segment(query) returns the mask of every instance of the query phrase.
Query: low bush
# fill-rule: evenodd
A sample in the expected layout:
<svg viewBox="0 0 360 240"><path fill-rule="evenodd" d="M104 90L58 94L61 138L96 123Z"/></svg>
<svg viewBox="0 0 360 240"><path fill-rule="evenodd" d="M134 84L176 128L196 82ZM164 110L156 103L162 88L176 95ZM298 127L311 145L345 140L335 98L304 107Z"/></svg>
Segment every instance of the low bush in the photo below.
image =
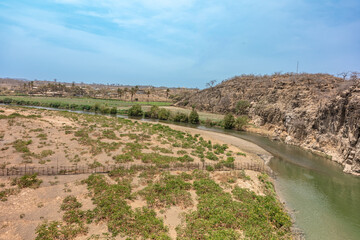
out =
<svg viewBox="0 0 360 240"><path fill-rule="evenodd" d="M226 129L233 129L235 126L235 120L234 116L230 113L226 114L223 121L224 127Z"/></svg>
<svg viewBox="0 0 360 240"><path fill-rule="evenodd" d="M166 109L162 108L161 108L158 113L158 119L163 120L168 120L170 116L170 111Z"/></svg>
<svg viewBox="0 0 360 240"><path fill-rule="evenodd" d="M249 120L247 116L241 116L237 118L236 119L234 125L235 129L239 131L244 130L244 126L246 126L247 125Z"/></svg>
<svg viewBox="0 0 360 240"><path fill-rule="evenodd" d="M128 111L128 115L130 116L139 117L143 115L143 112L141 108L141 105L137 104L135 105L133 105Z"/></svg>
<svg viewBox="0 0 360 240"><path fill-rule="evenodd" d="M184 113L177 112L173 117L172 115L172 120L175 122L183 122L185 123L189 121L189 117Z"/></svg>
<svg viewBox="0 0 360 240"><path fill-rule="evenodd" d="M147 112L146 116L150 118L154 118L156 119L158 118L158 114L160 109L158 106L153 105L153 107L152 105L149 112Z"/></svg>
<svg viewBox="0 0 360 240"><path fill-rule="evenodd" d="M117 113L117 109L118 108L114 107L110 109L110 114L112 115L116 115Z"/></svg>
<svg viewBox="0 0 360 240"><path fill-rule="evenodd" d="M27 174L19 178L16 178L12 180L12 185L17 185L20 189L23 188L34 188L34 189L39 187L43 181L42 180L37 178L37 173L30 175Z"/></svg>
<svg viewBox="0 0 360 240"><path fill-rule="evenodd" d="M205 156L207 159L214 161L218 161L220 159L212 152L207 152Z"/></svg>
<svg viewBox="0 0 360 240"><path fill-rule="evenodd" d="M170 173L164 173L159 181L149 185L138 193L144 198L151 207L166 207L174 205L188 206L192 206L191 194L187 191L191 189L191 184L184 181L182 177L169 174Z"/></svg>
<svg viewBox="0 0 360 240"><path fill-rule="evenodd" d="M195 160L193 158L186 154L187 155L181 156L183 157L178 157L178 160L181 162L192 162Z"/></svg>

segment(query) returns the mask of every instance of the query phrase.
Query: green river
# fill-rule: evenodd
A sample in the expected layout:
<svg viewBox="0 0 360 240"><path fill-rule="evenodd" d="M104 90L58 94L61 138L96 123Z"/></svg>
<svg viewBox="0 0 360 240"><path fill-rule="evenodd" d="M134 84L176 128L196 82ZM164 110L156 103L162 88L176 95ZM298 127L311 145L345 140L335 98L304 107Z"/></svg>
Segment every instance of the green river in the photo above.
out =
<svg viewBox="0 0 360 240"><path fill-rule="evenodd" d="M201 129L226 133L252 142L263 148L275 156L270 162L269 165L276 175L275 187L278 194L286 206L290 210L295 221L295 226L299 228L304 232L306 239L313 240L323 239L330 240L343 240L347 239L356 240L360 240L360 177L356 177L342 172L342 167L335 163L325 158L321 157L295 146L292 146L254 134L220 130L221 129L211 129L200 127Z"/></svg>

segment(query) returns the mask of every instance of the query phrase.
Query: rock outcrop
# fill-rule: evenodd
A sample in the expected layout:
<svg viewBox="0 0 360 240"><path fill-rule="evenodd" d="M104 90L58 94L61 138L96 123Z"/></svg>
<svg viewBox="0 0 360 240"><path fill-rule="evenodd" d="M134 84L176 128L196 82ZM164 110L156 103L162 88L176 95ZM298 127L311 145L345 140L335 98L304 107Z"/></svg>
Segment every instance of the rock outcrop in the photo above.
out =
<svg viewBox="0 0 360 240"><path fill-rule="evenodd" d="M188 96L177 103L178 106L195 106L199 110L222 113L232 112L236 114L241 110L237 107L238 101L249 101L250 107L246 110L254 124L271 131L273 136L281 139L290 144L298 145L308 149L328 155L335 161L343 165L345 172L360 175L360 80L349 81L326 74L277 74L270 76L255 76L249 75L237 77L224 81L218 85Z"/></svg>

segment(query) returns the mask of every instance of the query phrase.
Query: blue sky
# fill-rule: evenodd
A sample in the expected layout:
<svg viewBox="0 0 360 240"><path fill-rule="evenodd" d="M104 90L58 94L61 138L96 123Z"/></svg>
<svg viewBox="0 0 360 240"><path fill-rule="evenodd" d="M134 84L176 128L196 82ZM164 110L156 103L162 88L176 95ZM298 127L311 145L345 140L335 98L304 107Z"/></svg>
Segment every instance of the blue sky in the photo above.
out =
<svg viewBox="0 0 360 240"><path fill-rule="evenodd" d="M313 73L324 72L335 74L344 71L360 71L360 0L354 0L221 0L128 0L52 0L0 0L0 77L15 77L33 79L84 82L89 83L93 82L140 85L202 87L211 80L221 81L232 76L242 74L271 74L275 72L296 72L296 61L299 61L299 71Z"/></svg>

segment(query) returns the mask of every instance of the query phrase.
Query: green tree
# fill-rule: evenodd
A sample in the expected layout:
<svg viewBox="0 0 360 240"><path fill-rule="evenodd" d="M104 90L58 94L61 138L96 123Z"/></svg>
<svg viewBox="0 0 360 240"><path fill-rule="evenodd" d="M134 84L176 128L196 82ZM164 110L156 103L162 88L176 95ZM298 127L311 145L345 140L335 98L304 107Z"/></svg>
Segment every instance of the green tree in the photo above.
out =
<svg viewBox="0 0 360 240"><path fill-rule="evenodd" d="M168 120L170 116L170 111L165 109L166 108L161 108L158 113L158 118L161 120Z"/></svg>
<svg viewBox="0 0 360 240"><path fill-rule="evenodd" d="M110 114L115 115L117 114L117 109L118 108L115 107L111 108L110 113Z"/></svg>
<svg viewBox="0 0 360 240"><path fill-rule="evenodd" d="M246 116L241 116L237 118L236 117L235 124L235 129L239 131L241 130L245 130L243 129L248 123L248 117Z"/></svg>
<svg viewBox="0 0 360 240"><path fill-rule="evenodd" d="M189 115L188 119L190 123L194 124L198 124L199 122L199 116L197 112L194 107L193 108L190 114Z"/></svg>
<svg viewBox="0 0 360 240"><path fill-rule="evenodd" d="M99 103L96 103L94 106L94 111L97 112L100 110L100 106Z"/></svg>
<svg viewBox="0 0 360 240"><path fill-rule="evenodd" d="M148 112L148 117L152 118L156 118L154 119L158 118L158 114L160 110L160 108L158 106L154 105L151 107L149 114Z"/></svg>
<svg viewBox="0 0 360 240"><path fill-rule="evenodd" d="M227 129L231 129L235 127L235 120L234 116L230 113L226 114L228 115L225 115L223 122L224 120L224 128Z"/></svg>
<svg viewBox="0 0 360 240"><path fill-rule="evenodd" d="M250 108L250 103L248 101L244 100L241 100L237 102L236 106L236 110L237 114L244 115L246 115L248 112L249 106Z"/></svg>
<svg viewBox="0 0 360 240"><path fill-rule="evenodd" d="M128 111L128 115L131 116L142 116L143 114L143 112L140 105L136 104L137 105L133 105Z"/></svg>

